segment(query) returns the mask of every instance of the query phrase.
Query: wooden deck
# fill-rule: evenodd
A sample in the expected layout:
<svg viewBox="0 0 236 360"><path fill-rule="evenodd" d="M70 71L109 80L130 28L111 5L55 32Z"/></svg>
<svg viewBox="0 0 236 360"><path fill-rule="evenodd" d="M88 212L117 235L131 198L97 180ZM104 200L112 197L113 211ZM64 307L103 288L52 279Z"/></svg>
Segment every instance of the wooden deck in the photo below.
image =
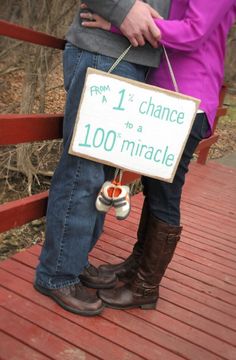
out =
<svg viewBox="0 0 236 360"><path fill-rule="evenodd" d="M125 311L114 310L106 308L101 316L91 318L81 317L65 311L50 299L39 294L31 287L40 249L39 245L33 247L16 255L0 264L0 324L1 328L0 343L0 360L58 359L63 360L88 360L92 359L125 360L143 359L156 360L171 360L184 359L199 360L236 359L236 174L236 170L210 162L205 166L192 164L183 196L182 211L183 235L173 260L162 282L160 299L156 310L143 310L137 309ZM91 255L91 261L96 265L105 262L116 262L128 256L135 238L142 201L142 197L140 193L132 199L132 212L126 221L117 221L112 214L108 214L104 234Z"/></svg>

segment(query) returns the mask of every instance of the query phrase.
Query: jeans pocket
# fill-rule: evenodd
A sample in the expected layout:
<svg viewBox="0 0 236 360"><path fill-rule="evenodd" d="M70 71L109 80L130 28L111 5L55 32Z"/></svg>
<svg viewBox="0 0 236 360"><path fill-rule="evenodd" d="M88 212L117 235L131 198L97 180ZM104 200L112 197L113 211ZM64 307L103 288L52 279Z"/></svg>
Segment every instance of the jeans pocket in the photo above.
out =
<svg viewBox="0 0 236 360"><path fill-rule="evenodd" d="M72 81L77 68L80 62L81 57L83 52L83 50L79 48L68 42L67 41L63 54L63 67L64 83L64 87L66 91L68 91L70 87Z"/></svg>

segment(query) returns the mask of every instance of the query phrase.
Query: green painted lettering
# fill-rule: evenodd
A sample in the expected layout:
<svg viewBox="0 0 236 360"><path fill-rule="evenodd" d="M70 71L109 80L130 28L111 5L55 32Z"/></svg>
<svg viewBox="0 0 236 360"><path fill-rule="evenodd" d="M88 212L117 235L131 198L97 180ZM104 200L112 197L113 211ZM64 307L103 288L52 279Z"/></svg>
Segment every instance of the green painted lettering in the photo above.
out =
<svg viewBox="0 0 236 360"><path fill-rule="evenodd" d="M140 104L139 111L141 114L145 114L146 112L146 110L142 110L143 105L146 104L147 106L147 102L145 101L144 101Z"/></svg>
<svg viewBox="0 0 236 360"><path fill-rule="evenodd" d="M176 120L176 115L173 119L173 114L178 114L177 110L172 110L171 114L170 115L170 120L171 122L175 122Z"/></svg>
<svg viewBox="0 0 236 360"><path fill-rule="evenodd" d="M161 149L157 149L155 153L155 155L153 160L156 162L160 162L160 159L157 158L158 153L160 153L160 156L162 154L162 150Z"/></svg>
<svg viewBox="0 0 236 360"><path fill-rule="evenodd" d="M164 107L162 111L162 119L163 119L167 121L169 118L170 109L168 107Z"/></svg>
<svg viewBox="0 0 236 360"><path fill-rule="evenodd" d="M174 157L174 155L172 154L168 154L168 155L165 162L166 166L170 167L171 166L173 165ZM170 160L170 164L169 162Z"/></svg>
<svg viewBox="0 0 236 360"><path fill-rule="evenodd" d="M116 141L116 137L117 135L115 131L111 130L107 133L104 145L104 149L107 151L112 151L114 147Z"/></svg>
<svg viewBox="0 0 236 360"><path fill-rule="evenodd" d="M184 115L186 115L182 112L180 112L177 117L177 123L180 124L181 124L185 121L179 121L182 120L184 119Z"/></svg>
<svg viewBox="0 0 236 360"><path fill-rule="evenodd" d="M165 149L164 154L162 160L162 164L166 163L165 162L168 151L168 146L166 146Z"/></svg>
<svg viewBox="0 0 236 360"><path fill-rule="evenodd" d="M147 145L142 145L141 149L140 150L139 156L141 157L144 149L147 149Z"/></svg>
<svg viewBox="0 0 236 360"><path fill-rule="evenodd" d="M92 125L88 124L84 127L87 128L85 139L84 143L79 143L79 146L90 147L92 146L89 144L88 145L88 140L91 126Z"/></svg>
<svg viewBox="0 0 236 360"><path fill-rule="evenodd" d="M135 148L135 143L133 141L125 140L124 140L122 145L121 152L123 152L123 150L126 151L130 150L128 149L131 148L130 153L131 156L133 156L134 146ZM126 146L126 150L125 148Z"/></svg>
<svg viewBox="0 0 236 360"><path fill-rule="evenodd" d="M124 98L125 93L125 89L122 90L118 93L122 95L121 96L119 104L117 107L113 107L114 110L118 110L123 111L126 109L122 107L122 105Z"/></svg>
<svg viewBox="0 0 236 360"><path fill-rule="evenodd" d="M160 120L162 107L160 104L158 107L157 105L154 113L154 117L159 118Z"/></svg>
<svg viewBox="0 0 236 360"><path fill-rule="evenodd" d="M104 130L101 128L97 128L94 135L93 140L93 146L96 148L100 147L102 144L104 140Z"/></svg>
<svg viewBox="0 0 236 360"><path fill-rule="evenodd" d="M154 149L154 148L150 146L148 149L150 149L145 153L145 157L147 160L151 160L153 155Z"/></svg>

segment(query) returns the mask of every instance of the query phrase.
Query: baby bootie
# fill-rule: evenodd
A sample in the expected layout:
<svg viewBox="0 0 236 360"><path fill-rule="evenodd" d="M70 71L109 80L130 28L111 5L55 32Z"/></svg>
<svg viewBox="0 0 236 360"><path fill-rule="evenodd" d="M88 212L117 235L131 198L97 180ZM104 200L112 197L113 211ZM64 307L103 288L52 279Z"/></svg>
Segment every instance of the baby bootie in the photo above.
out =
<svg viewBox="0 0 236 360"><path fill-rule="evenodd" d="M115 209L116 218L119 220L123 220L128 217L129 214L131 209L130 190L129 186L121 185L117 185L114 190L113 193L113 205Z"/></svg>
<svg viewBox="0 0 236 360"><path fill-rule="evenodd" d="M115 186L112 182L108 181L106 181L102 186L98 195L96 201L95 205L97 210L101 212L106 212L109 210L113 203L113 194L115 187Z"/></svg>

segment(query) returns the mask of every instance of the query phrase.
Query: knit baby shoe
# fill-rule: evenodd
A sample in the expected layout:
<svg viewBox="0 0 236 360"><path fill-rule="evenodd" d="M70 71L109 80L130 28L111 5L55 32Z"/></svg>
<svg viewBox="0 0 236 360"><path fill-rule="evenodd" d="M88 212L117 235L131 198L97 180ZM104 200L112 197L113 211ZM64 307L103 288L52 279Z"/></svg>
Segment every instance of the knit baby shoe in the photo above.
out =
<svg viewBox="0 0 236 360"><path fill-rule="evenodd" d="M97 210L101 212L106 212L109 210L113 203L113 194L115 187L115 186L112 182L108 181L106 181L102 186L97 197L95 205Z"/></svg>
<svg viewBox="0 0 236 360"><path fill-rule="evenodd" d="M119 220L123 220L128 217L129 214L131 209L130 189L129 186L121 185L117 185L114 190L113 193L113 205L115 209L116 217Z"/></svg>

